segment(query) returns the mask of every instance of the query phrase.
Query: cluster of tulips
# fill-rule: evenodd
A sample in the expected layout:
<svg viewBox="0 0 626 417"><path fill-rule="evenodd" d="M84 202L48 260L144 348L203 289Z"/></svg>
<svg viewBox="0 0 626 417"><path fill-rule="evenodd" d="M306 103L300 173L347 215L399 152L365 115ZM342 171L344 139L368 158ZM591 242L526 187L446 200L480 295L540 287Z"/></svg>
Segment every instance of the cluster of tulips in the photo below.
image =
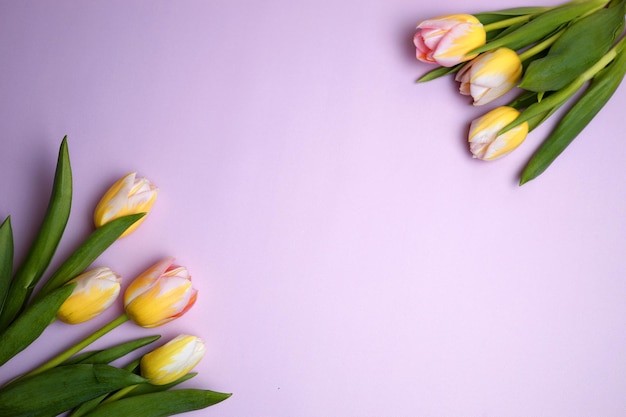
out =
<svg viewBox="0 0 626 417"><path fill-rule="evenodd" d="M568 102L571 106L529 161L522 174L519 184L524 184L540 175L564 150L606 104L621 82L626 71L626 42L622 36L626 6L626 0L576 0L554 7L521 7L471 15L465 14L446 15L420 22L414 37L417 60L439 66L420 78L418 82L428 81L449 74L455 74L455 80L460 82L460 93L472 97L474 106L485 105L515 89L518 93L509 104L496 107L470 123L469 132L469 148L474 157L483 160L493 160L508 154L524 142L528 134Z"/></svg>
<svg viewBox="0 0 626 417"><path fill-rule="evenodd" d="M226 399L230 394L200 389L171 389L195 375L192 371L205 354L206 345L199 337L183 334L120 367L112 366L112 362L156 341L160 335L145 337L118 344L102 350L84 351L86 347L124 322L131 321L145 329L161 326L185 314L195 303L198 291L192 287L190 274L186 268L175 264L172 257L158 262L134 279L124 291L124 313L79 342L37 367L13 379L0 388L0 417L52 417L68 411L71 417L133 416L140 417L166 416L208 407ZM68 220L72 196L72 179L67 142L64 137L60 149L50 201L40 229L25 258L13 274L13 235L9 216L0 227L0 367L37 340L49 324L57 320L70 324L79 324L92 319L114 304L121 292L121 277L108 267L91 267L97 257L116 240L134 231L144 219L156 200L157 189L150 181L133 173L124 176L107 191L95 208L94 217L95 229L75 251L47 279L42 279L55 252Z"/></svg>

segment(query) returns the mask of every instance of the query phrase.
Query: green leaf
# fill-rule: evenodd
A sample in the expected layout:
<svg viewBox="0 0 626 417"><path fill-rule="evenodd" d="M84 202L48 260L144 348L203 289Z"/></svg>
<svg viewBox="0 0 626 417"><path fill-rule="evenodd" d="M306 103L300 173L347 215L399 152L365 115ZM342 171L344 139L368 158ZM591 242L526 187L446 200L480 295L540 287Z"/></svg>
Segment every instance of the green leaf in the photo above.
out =
<svg viewBox="0 0 626 417"><path fill-rule="evenodd" d="M77 364L57 367L31 377L18 380L6 386L0 390L0 417L52 417L71 409L88 400L119 389L144 382L144 378L122 369L107 365ZM121 414L118 416L131 416L135 413Z"/></svg>
<svg viewBox="0 0 626 417"><path fill-rule="evenodd" d="M567 147L588 124L609 100L620 84L626 72L626 51L621 51L615 60L595 77L585 93L561 120L555 129L537 150L525 168L521 176L520 185L527 183L542 174Z"/></svg>
<svg viewBox="0 0 626 417"><path fill-rule="evenodd" d="M527 22L519 22L521 23L512 24L512 25L502 29L503 30L489 31L487 34L487 41L490 42L494 41L502 37L506 36L510 33L516 30L525 24Z"/></svg>
<svg viewBox="0 0 626 417"><path fill-rule="evenodd" d="M518 29L485 45L474 50L470 54L483 52L500 47L505 46L511 49L516 50L520 49L540 40L559 29L562 26L586 13L606 4L608 0L592 0L583 2L571 2L543 13L522 26Z"/></svg>
<svg viewBox="0 0 626 417"><path fill-rule="evenodd" d="M0 226L0 312L2 311L2 307L10 285L12 273L14 254L13 234L9 215Z"/></svg>
<svg viewBox="0 0 626 417"><path fill-rule="evenodd" d="M548 92L544 98L544 92L538 93L539 102L531 105L514 120L502 129L500 130L499 135L519 125L542 114L550 113L551 114L564 104L590 80L594 78L599 73L615 59L626 45L624 42L626 38L624 38L616 46L612 48L599 60L595 64L580 75L567 86L555 92Z"/></svg>
<svg viewBox="0 0 626 417"><path fill-rule="evenodd" d="M53 320L58 310L74 289L75 283L58 289L27 308L18 316L5 331L0 338L0 365L5 363L28 346L37 339L46 328Z"/></svg>
<svg viewBox="0 0 626 417"><path fill-rule="evenodd" d="M439 67L435 69L428 72L417 80L417 83L430 81L450 74L454 73L460 69L466 63L462 63L456 65L452 67Z"/></svg>
<svg viewBox="0 0 626 417"><path fill-rule="evenodd" d="M166 391L191 379L197 375L197 372L193 372L187 374L176 380L168 384L160 385L155 385L148 383L144 383L139 385L134 389L127 394L126 397L131 397L150 393Z"/></svg>
<svg viewBox="0 0 626 417"><path fill-rule="evenodd" d="M539 102L536 92L522 91L515 99L508 104L509 107L512 107L520 111L538 102Z"/></svg>
<svg viewBox="0 0 626 417"><path fill-rule="evenodd" d="M517 8L512 8L495 11L476 13L474 15L483 25L487 25L495 22L499 22L503 20L508 19L511 17L520 16L530 15L530 16L539 14L547 11L552 8L546 7L519 7Z"/></svg>
<svg viewBox="0 0 626 417"><path fill-rule="evenodd" d="M84 352L71 358L63 363L63 365L80 363L87 364L106 364L118 359L126 355L159 339L160 335L155 335L137 339L122 343L106 349L95 351Z"/></svg>
<svg viewBox="0 0 626 417"><path fill-rule="evenodd" d="M531 62L519 87L531 91L554 91L562 88L571 82L602 57L611 47L624 26L624 15L621 7L613 7L600 10L572 24L556 41L551 48L547 56Z"/></svg>
<svg viewBox="0 0 626 417"><path fill-rule="evenodd" d="M10 324L25 306L34 288L46 270L56 250L66 226L70 213L72 194L72 177L66 136L62 141L59 152L56 170L50 199L46 213L37 235L31 246L25 259L18 269L11 283L0 318L0 332Z"/></svg>
<svg viewBox="0 0 626 417"><path fill-rule="evenodd" d="M76 249L44 284L33 299L36 300L53 290L63 285L84 271L90 265L113 243L122 235L125 230L145 215L145 213L141 213L124 216L116 219L98 228Z"/></svg>
<svg viewBox="0 0 626 417"><path fill-rule="evenodd" d="M225 400L231 396L231 394L221 393L207 390L191 389L176 390L152 393L131 397L125 398L98 406L95 410L88 414L87 417L118 417L122 416L145 417L164 417L205 408Z"/></svg>
<svg viewBox="0 0 626 417"><path fill-rule="evenodd" d="M163 385L154 385L147 383L143 383L136 386L130 391L123 396L123 398L128 398L133 396L142 395L150 393L166 391L192 378L198 374L196 373L190 373L171 383ZM104 395L86 402L79 406L70 413L68 417L81 417L87 414L97 407L102 402L108 397Z"/></svg>

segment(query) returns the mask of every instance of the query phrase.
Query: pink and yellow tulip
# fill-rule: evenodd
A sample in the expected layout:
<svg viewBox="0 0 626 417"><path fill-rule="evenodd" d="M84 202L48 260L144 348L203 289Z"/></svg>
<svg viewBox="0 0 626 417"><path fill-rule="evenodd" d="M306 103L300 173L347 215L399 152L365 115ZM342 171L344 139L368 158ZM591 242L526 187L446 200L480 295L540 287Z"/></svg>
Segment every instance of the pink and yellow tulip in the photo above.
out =
<svg viewBox="0 0 626 417"><path fill-rule="evenodd" d="M473 50L485 44L486 40L486 33L484 27L475 16L464 14L446 15L424 21L417 26L417 31L414 36L414 44L416 48L416 56L418 60L429 63L435 63L448 68L471 59L476 55L467 55Z"/></svg>
<svg viewBox="0 0 626 417"><path fill-rule="evenodd" d="M152 266L136 278L125 291L124 300L126 315L137 324L143 327L150 328L160 326L181 316L191 308L197 299L197 290L192 287L191 278L188 271L185 267L174 265L174 258L166 258Z"/></svg>

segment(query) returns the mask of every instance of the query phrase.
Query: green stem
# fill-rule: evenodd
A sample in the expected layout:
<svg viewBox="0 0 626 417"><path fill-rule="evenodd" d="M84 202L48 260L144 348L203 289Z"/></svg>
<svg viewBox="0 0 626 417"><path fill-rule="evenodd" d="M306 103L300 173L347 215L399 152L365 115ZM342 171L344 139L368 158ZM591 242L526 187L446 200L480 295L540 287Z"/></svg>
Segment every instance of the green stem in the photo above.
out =
<svg viewBox="0 0 626 417"><path fill-rule="evenodd" d="M548 48L561 36L565 29L561 29L560 31L548 38L525 51L520 53L519 57L522 62L526 60Z"/></svg>
<svg viewBox="0 0 626 417"><path fill-rule="evenodd" d="M124 313L118 317L96 331L68 349L49 361L22 376L22 377L26 377L35 375L55 367L59 365L94 342L98 339L117 327L129 320L128 316Z"/></svg>
<svg viewBox="0 0 626 417"><path fill-rule="evenodd" d="M535 14L526 14L528 15L523 15L510 18L484 25L484 30L487 32L500 29L506 28L515 24L519 23L523 23L529 21Z"/></svg>
<svg viewBox="0 0 626 417"><path fill-rule="evenodd" d="M539 102L530 106L513 121L503 128L498 134L502 134L523 123L547 111L553 111L557 109L561 106L571 97L587 82L610 63L626 46L626 38L622 38L619 42L604 55L601 59L575 79L572 83Z"/></svg>
<svg viewBox="0 0 626 417"><path fill-rule="evenodd" d="M140 384L138 384L134 385L128 386L119 390L102 401L101 404L103 404L111 402L118 400L122 398L127 394L136 388Z"/></svg>

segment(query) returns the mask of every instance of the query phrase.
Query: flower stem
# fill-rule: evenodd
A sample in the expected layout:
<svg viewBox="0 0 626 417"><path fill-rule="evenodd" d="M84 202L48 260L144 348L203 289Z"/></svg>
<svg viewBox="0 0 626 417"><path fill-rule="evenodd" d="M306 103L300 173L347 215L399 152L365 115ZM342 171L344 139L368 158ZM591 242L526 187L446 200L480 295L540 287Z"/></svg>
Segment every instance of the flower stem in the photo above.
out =
<svg viewBox="0 0 626 417"><path fill-rule="evenodd" d="M47 362L22 376L22 377L26 377L35 375L57 366L85 348L107 333L129 320L128 316L124 312L123 314L102 327L84 339Z"/></svg>
<svg viewBox="0 0 626 417"><path fill-rule="evenodd" d="M534 15L532 14L526 14L528 15L523 15L505 19L485 25L484 26L484 30L487 32L500 29L506 28L515 24L520 23L524 23L530 20Z"/></svg>
<svg viewBox="0 0 626 417"><path fill-rule="evenodd" d="M548 48L561 36L565 29L562 29L550 37L528 49L520 54L519 57L522 62L526 60Z"/></svg>
<svg viewBox="0 0 626 417"><path fill-rule="evenodd" d="M132 385L121 389L114 393L101 402L101 404L103 404L115 401L122 398L127 394L136 388L139 385Z"/></svg>

